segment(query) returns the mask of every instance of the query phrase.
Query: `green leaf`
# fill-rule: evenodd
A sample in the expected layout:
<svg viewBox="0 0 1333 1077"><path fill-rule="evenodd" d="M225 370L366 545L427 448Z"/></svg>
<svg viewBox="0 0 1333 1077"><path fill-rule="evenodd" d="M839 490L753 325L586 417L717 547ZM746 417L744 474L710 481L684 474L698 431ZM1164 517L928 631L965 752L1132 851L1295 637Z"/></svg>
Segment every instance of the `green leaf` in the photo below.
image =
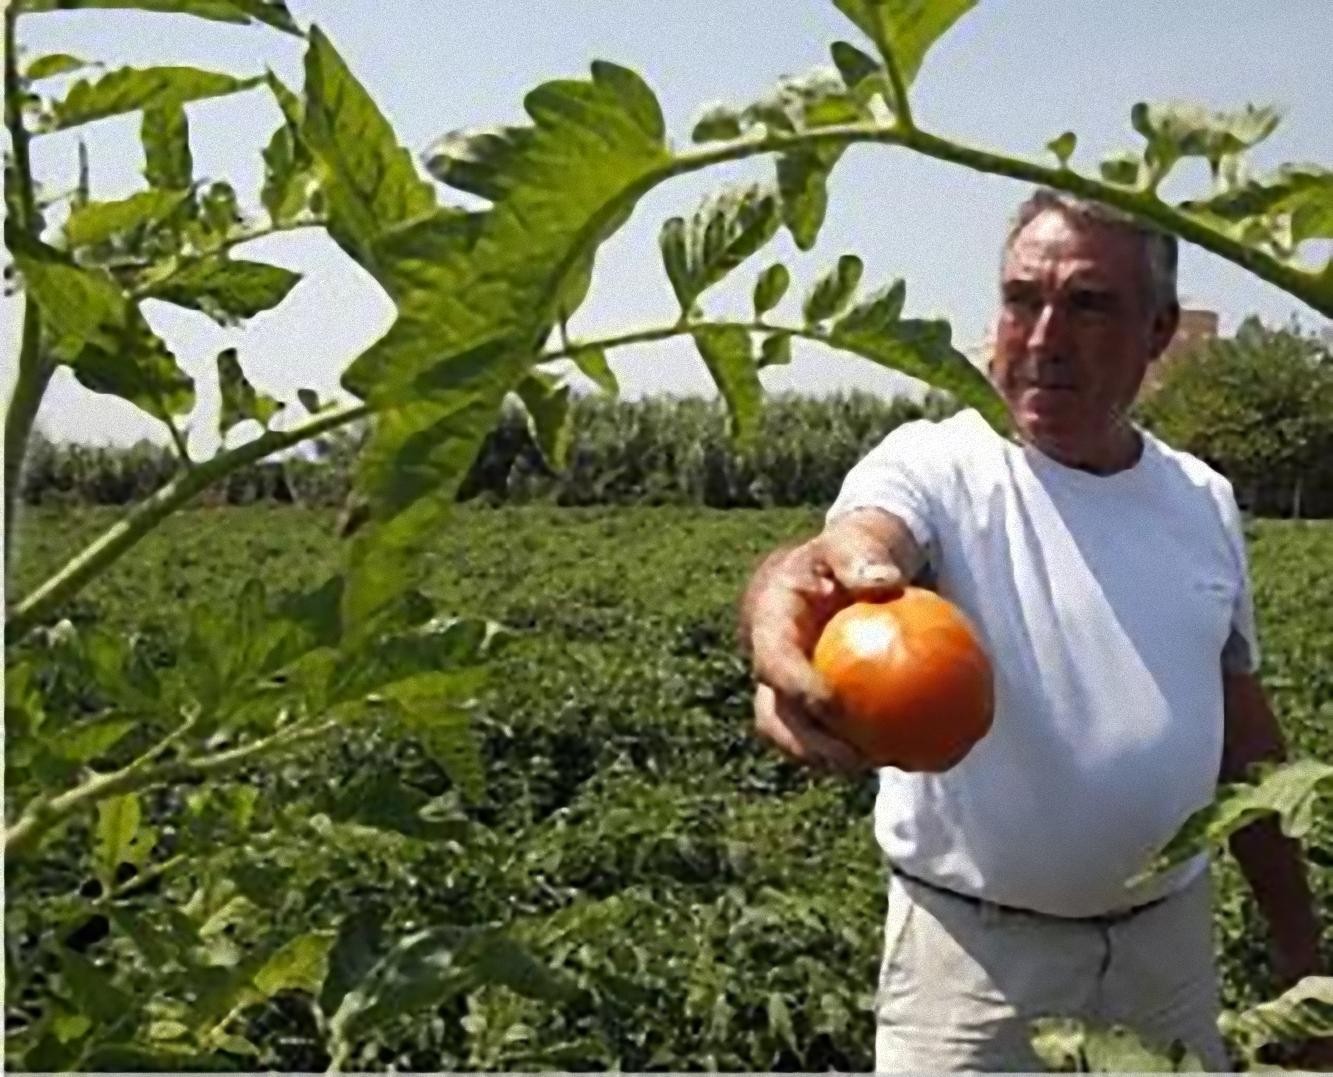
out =
<svg viewBox="0 0 1333 1077"><path fill-rule="evenodd" d="M68 997L78 1011L100 1024L112 1024L122 1019L133 1007L133 1002L126 994L114 985L109 974L79 953L62 948L59 953L61 977Z"/></svg>
<svg viewBox="0 0 1333 1077"><path fill-rule="evenodd" d="M739 138L742 133L740 114L735 110L723 104L714 104L705 109L693 125L691 137L694 142L723 141Z"/></svg>
<svg viewBox="0 0 1333 1077"><path fill-rule="evenodd" d="M605 349L597 347L575 349L569 356L582 374L590 379L605 393L612 397L618 396L619 390L618 381L608 362Z"/></svg>
<svg viewBox="0 0 1333 1077"><path fill-rule="evenodd" d="M1212 112L1201 106L1188 103L1155 103L1138 102L1131 110L1131 124L1147 141L1144 159L1149 171L1149 186L1153 191L1181 157L1206 157L1216 170L1222 159L1250 148L1267 138L1280 122L1280 113L1274 108L1249 105L1237 112Z"/></svg>
<svg viewBox="0 0 1333 1077"><path fill-rule="evenodd" d="M258 392L246 377L240 365L237 350L233 348L226 348L218 356L218 369L221 400L219 415L219 433L224 436L238 422L253 419L265 427L282 405L273 398Z"/></svg>
<svg viewBox="0 0 1333 1077"><path fill-rule="evenodd" d="M790 273L782 263L774 263L762 272L755 285L753 301L756 318L760 318L778 304L787 292L790 282Z"/></svg>
<svg viewBox="0 0 1333 1077"><path fill-rule="evenodd" d="M898 279L872 293L846 311L837 321L833 328L834 334L867 333L881 333L889 331L900 318L905 300L905 283Z"/></svg>
<svg viewBox="0 0 1333 1077"><path fill-rule="evenodd" d="M814 246L827 211L827 181L833 165L841 151L838 147L818 147L810 149L780 154L775 161L778 186L781 197L782 218L799 250L810 251Z"/></svg>
<svg viewBox="0 0 1333 1077"><path fill-rule="evenodd" d="M1130 880L1129 886L1136 885L1210 848L1222 846L1232 834L1260 818L1274 814L1279 816L1282 832L1289 837L1298 838L1305 836L1313 825L1315 806L1320 795L1333 787L1333 766L1314 760L1300 760L1278 766L1259 767L1256 772L1262 776L1258 784L1230 783L1221 787L1215 800L1189 817L1177 833L1158 854L1144 872Z"/></svg>
<svg viewBox="0 0 1333 1077"><path fill-rule="evenodd" d="M189 139L188 123L185 110L178 102L163 106L144 109L141 125L141 140L145 157L144 177L151 187L166 190L184 190L193 184L193 162Z"/></svg>
<svg viewBox="0 0 1333 1077"><path fill-rule="evenodd" d="M691 331L695 344L724 400L730 415L731 436L742 443L749 440L758 433L762 402L762 388L759 381L749 333L739 326L702 326Z"/></svg>
<svg viewBox="0 0 1333 1077"><path fill-rule="evenodd" d="M950 325L944 321L900 320L881 330L834 328L825 339L831 345L856 354L952 394L963 406L975 408L994 427L1002 432L1008 429L1009 417L1004 404L986 377L963 354L952 347Z"/></svg>
<svg viewBox="0 0 1333 1077"><path fill-rule="evenodd" d="M42 126L39 133L65 129L108 117L138 110L179 107L185 102L235 93L258 85L262 79L238 77L186 67L154 67L145 69L124 68L108 73L94 83L82 79L72 87L64 98L53 103L49 121Z"/></svg>
<svg viewBox="0 0 1333 1077"><path fill-rule="evenodd" d="M551 1002L567 1001L571 990L529 955L522 947L494 929L450 927L421 931L402 940L374 965L358 986L346 993L329 1023L334 1042L350 1042L354 1036L392 1016L396 1017L439 1005L484 983L505 986L523 995Z"/></svg>
<svg viewBox="0 0 1333 1077"><path fill-rule="evenodd" d="M807 326L812 326L836 315L847 305L860 281L864 267L861 259L857 255L845 254L840 257L834 268L818 279L807 297L803 306L804 321Z"/></svg>
<svg viewBox="0 0 1333 1077"><path fill-rule="evenodd" d="M1227 1038L1240 1044L1243 1050L1252 1061L1261 1048L1270 1044L1299 1044L1307 1040L1333 1038L1333 977L1310 976L1303 979L1276 999L1258 1005L1239 1014L1226 1013L1219 1024Z"/></svg>
<svg viewBox="0 0 1333 1077"><path fill-rule="evenodd" d="M1132 151L1116 151L1103 159L1099 167L1102 177L1108 182L1124 186L1141 187L1147 172L1147 166L1139 155Z"/></svg>
<svg viewBox="0 0 1333 1077"><path fill-rule="evenodd" d="M250 261L232 259L220 254L188 263L146 290L146 295L205 313L225 327L273 308L282 302L301 278L299 274L278 266Z"/></svg>
<svg viewBox="0 0 1333 1077"><path fill-rule="evenodd" d="M1046 144L1048 149L1056 156L1062 168L1067 168L1070 159L1077 145L1077 135L1072 131L1066 131Z"/></svg>
<svg viewBox="0 0 1333 1077"><path fill-rule="evenodd" d="M305 60L305 107L301 135L323 168L323 190L327 207L329 232L345 251L377 276L371 246L376 237L395 226L434 212L437 203L431 185L419 175L411 154L400 145L391 126L321 30L312 28Z"/></svg>
<svg viewBox="0 0 1333 1077"><path fill-rule="evenodd" d="M140 192L121 200L110 202L90 202L73 209L64 226L65 237L71 247L93 246L118 237L129 237L137 231L151 229L172 214L191 195L188 189L176 190L152 190Z"/></svg>
<svg viewBox="0 0 1333 1077"><path fill-rule="evenodd" d="M1122 1026L1095 1027L1073 1018L1042 1018L1033 1022L1032 1046L1040 1059L1053 1070L1121 1073L1198 1072L1204 1069L1200 1058L1179 1040L1168 1046L1150 1045L1133 1031Z"/></svg>
<svg viewBox="0 0 1333 1077"><path fill-rule="evenodd" d="M89 66L89 62L79 57L63 53L43 55L34 59L23 70L23 78L34 81L68 73Z"/></svg>
<svg viewBox="0 0 1333 1077"><path fill-rule="evenodd" d="M62 733L59 740L52 745L53 750L61 759L78 764L86 764L100 757L139 724L135 719L120 717L98 719L72 727Z"/></svg>
<svg viewBox="0 0 1333 1077"><path fill-rule="evenodd" d="M209 20L247 25L259 22L290 33L300 35L301 31L288 12L285 0L23 0L23 11L28 12L40 12L76 9L119 9L166 13L183 13Z"/></svg>
<svg viewBox="0 0 1333 1077"><path fill-rule="evenodd" d="M728 187L707 196L687 224L680 218L673 218L664 225L660 240L665 266L682 311L688 312L706 289L717 283L773 237L778 227L778 205L772 191L757 185Z"/></svg>
<svg viewBox="0 0 1333 1077"><path fill-rule="evenodd" d="M387 910L372 906L345 917L339 925L336 940L327 958L327 973L318 998L318 1005L326 1018L336 1013L346 995L364 979L380 958L384 950L383 931L387 918Z"/></svg>
<svg viewBox="0 0 1333 1077"><path fill-rule="evenodd" d="M110 889L113 884L116 868L120 863L143 864L151 853L155 838L151 830L141 827L142 816L138 795L133 792L98 802L93 854L94 864L99 878L105 888Z"/></svg>
<svg viewBox="0 0 1333 1077"><path fill-rule="evenodd" d="M831 54L834 64L848 89L855 90L864 82L882 79L884 75L884 68L871 57L850 43L839 40L831 45Z"/></svg>
<svg viewBox="0 0 1333 1077"><path fill-rule="evenodd" d="M296 221L307 212L318 185L318 170L313 154L302 133L304 126L304 108L299 98L270 71L266 76L266 82L283 114L283 122L273 133L263 152L265 176L260 195L261 201L274 223L285 224Z"/></svg>
<svg viewBox="0 0 1333 1077"><path fill-rule="evenodd" d="M312 415L317 413L323 409L326 405L322 403L317 392L314 390L306 388L297 389L297 398L303 408Z"/></svg>
<svg viewBox="0 0 1333 1077"><path fill-rule="evenodd" d="M911 86L929 49L958 19L975 6L977 0L834 0L835 6L873 41L887 65L897 69L905 86Z"/></svg>
<svg viewBox="0 0 1333 1077"><path fill-rule="evenodd" d="M762 369L769 366L789 364L792 358L791 333L780 332L771 334L764 339L761 348L761 354L757 366Z"/></svg>
<svg viewBox="0 0 1333 1077"><path fill-rule="evenodd" d="M572 438L572 428L569 386L561 384L558 378L540 371L532 371L519 383L515 391L522 402L528 417L530 431L546 462L555 471L561 471L567 466L569 450Z"/></svg>
<svg viewBox="0 0 1333 1077"><path fill-rule="evenodd" d="M1217 218L1227 222L1238 222L1253 218L1269 218L1290 214L1293 244L1314 238L1333 238L1333 171L1316 165L1284 165L1272 178L1251 180L1206 200L1183 203L1180 208L1189 212Z"/></svg>
<svg viewBox="0 0 1333 1077"><path fill-rule="evenodd" d="M118 395L163 420L190 409L194 402L193 383L178 367L164 344L152 331L138 309L104 271L77 266L66 255L24 233L6 221L6 242L23 276L25 289L40 309L54 358L71 366L78 380L90 390Z"/></svg>
<svg viewBox="0 0 1333 1077"><path fill-rule="evenodd" d="M254 987L263 998L267 999L284 990L301 990L313 995L318 992L326 974L328 956L336 938L332 932L310 932L290 940L269 957L253 978Z"/></svg>

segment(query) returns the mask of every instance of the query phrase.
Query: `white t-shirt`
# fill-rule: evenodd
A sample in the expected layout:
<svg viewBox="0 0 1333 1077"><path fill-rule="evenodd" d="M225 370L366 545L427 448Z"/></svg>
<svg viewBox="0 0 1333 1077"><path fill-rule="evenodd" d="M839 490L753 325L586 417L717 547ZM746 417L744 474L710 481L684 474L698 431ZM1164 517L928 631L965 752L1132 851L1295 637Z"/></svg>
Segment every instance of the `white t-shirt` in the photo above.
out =
<svg viewBox="0 0 1333 1077"><path fill-rule="evenodd" d="M996 710L992 730L957 767L940 775L880 770L875 835L889 860L911 876L993 901L1061 916L1090 916L1135 905L1182 888L1208 866L1204 854L1131 891L1125 885L1193 812L1215 798L1223 738L1222 651L1227 646L1227 669L1253 671L1259 662L1241 521L1229 482L1195 457L1172 449L1143 430L1144 450L1135 466L1105 477L1079 471L1000 436L973 410L940 422L920 421L900 425L848 473L828 520L862 507L881 507L902 519L928 554L935 587L965 612L979 631L995 672Z"/></svg>

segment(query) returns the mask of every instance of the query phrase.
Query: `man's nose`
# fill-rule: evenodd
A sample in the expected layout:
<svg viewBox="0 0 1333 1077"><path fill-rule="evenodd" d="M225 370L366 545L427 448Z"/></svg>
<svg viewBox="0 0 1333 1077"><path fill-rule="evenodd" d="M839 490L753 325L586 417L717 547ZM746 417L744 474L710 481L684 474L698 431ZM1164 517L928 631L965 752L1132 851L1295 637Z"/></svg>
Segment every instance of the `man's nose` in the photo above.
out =
<svg viewBox="0 0 1333 1077"><path fill-rule="evenodd" d="M1065 326L1063 316L1054 303L1045 303L1041 308L1032 326L1027 342L1029 352L1037 354L1048 354L1060 350Z"/></svg>

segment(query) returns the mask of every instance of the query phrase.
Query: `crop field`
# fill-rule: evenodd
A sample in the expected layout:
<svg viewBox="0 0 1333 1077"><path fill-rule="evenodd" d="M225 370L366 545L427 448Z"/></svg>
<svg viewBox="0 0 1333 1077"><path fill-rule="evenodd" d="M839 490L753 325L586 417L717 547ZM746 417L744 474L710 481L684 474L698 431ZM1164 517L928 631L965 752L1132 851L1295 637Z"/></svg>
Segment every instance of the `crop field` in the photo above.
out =
<svg viewBox="0 0 1333 1077"><path fill-rule="evenodd" d="M160 875L108 921L90 914L84 877L89 830L72 825L9 878L8 956L32 1000L41 998L52 931L93 959L114 951L124 966L136 960L121 928L133 918L166 920L223 892L233 899L209 926L214 951L235 957L260 930L316 931L356 912L398 936L428 925L506 923L542 962L567 974L580 990L568 1003L536 1002L489 983L424 1014L383 1022L347 1068L490 1069L871 1069L871 1002L880 945L884 874L867 822L874 785L808 777L761 748L751 736L748 674L733 645L733 606L751 566L773 545L818 527L814 510L718 511L682 508L555 509L532 506L459 510L433 547L429 592L443 608L502 622L514 635L494 660L471 718L486 760L482 795L464 798L421 746L356 724L288 761L261 765L208 787L219 827L249 825L249 842ZM170 520L63 611L77 626L98 625L142 637L155 662L171 665L189 606L230 607L238 581L258 572L273 589L314 584L337 566L333 512L258 506L190 511ZM1257 521L1248 526L1266 680L1295 755L1333 757L1333 606L1321 600L1333 562L1333 525ZM1262 925L1231 861L1219 861L1216 923L1226 1005L1249 1005L1268 997ZM288 991L251 1010L240 1028L261 1054L236 1059L240 1068L323 1069L328 1063L307 996ZM25 517L19 585L36 580L113 519L110 510L36 508ZM186 826L204 790L175 789L143 802L165 860L173 828ZM1325 807L1309 847L1316 865L1333 865L1333 827ZM1315 869L1320 905L1333 908L1333 872ZM77 684L60 697L78 706Z"/></svg>

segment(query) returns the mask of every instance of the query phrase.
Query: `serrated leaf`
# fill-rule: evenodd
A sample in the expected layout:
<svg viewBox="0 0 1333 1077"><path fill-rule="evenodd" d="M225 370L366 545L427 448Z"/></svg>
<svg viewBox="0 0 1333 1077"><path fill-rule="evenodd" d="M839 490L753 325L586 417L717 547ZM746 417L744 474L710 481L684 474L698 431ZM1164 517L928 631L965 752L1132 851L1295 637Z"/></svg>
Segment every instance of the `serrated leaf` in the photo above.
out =
<svg viewBox="0 0 1333 1077"><path fill-rule="evenodd" d="M375 274L372 245L377 236L402 223L430 214L437 207L433 187L419 175L410 152L400 145L392 127L321 30L316 27L310 31L310 45L305 58L305 107L301 135L323 167L323 190L327 208L329 233L346 252Z"/></svg>
<svg viewBox="0 0 1333 1077"><path fill-rule="evenodd" d="M1275 1043L1296 1044L1309 1040L1333 1038L1333 977L1310 976L1303 979L1276 999L1260 1004L1237 1015L1224 1015L1222 1026L1229 1039L1238 1040L1251 1059L1266 1045Z"/></svg>
<svg viewBox="0 0 1333 1077"><path fill-rule="evenodd" d="M741 442L751 439L758 431L762 402L762 388L759 381L749 333L739 326L701 326L691 331L695 344L726 404L730 417L730 436Z"/></svg>
<svg viewBox="0 0 1333 1077"><path fill-rule="evenodd" d="M811 326L835 316L847 305L860 281L864 266L862 260L856 255L846 254L840 256L835 266L816 281L803 305L803 314L806 325Z"/></svg>
<svg viewBox="0 0 1333 1077"><path fill-rule="evenodd" d="M27 64L21 76L26 80L35 81L72 72L89 66L89 62L72 54L56 53L37 57Z"/></svg>
<svg viewBox="0 0 1333 1077"><path fill-rule="evenodd" d="M619 392L618 380L609 365L605 349L598 347L578 348L568 355L582 374L590 379L605 393L612 397L618 396Z"/></svg>
<svg viewBox="0 0 1333 1077"><path fill-rule="evenodd" d="M1222 786L1213 802L1191 815L1144 872L1131 879L1128 885L1137 885L1207 849L1224 844L1232 834L1260 818L1274 814L1278 816L1283 833L1289 837L1302 838L1313 826L1315 806L1320 796L1333 789L1333 766L1314 760L1300 760L1275 767L1259 768L1262 778L1257 784L1232 783Z"/></svg>
<svg viewBox="0 0 1333 1077"><path fill-rule="evenodd" d="M825 339L831 345L856 354L952 394L962 406L975 408L994 428L1003 432L1009 428L1008 410L985 375L951 344L951 330L947 321L899 320L883 331L833 329Z"/></svg>
<svg viewBox="0 0 1333 1077"><path fill-rule="evenodd" d="M246 377L240 365L237 350L229 347L220 353L217 360L221 401L219 416L219 433L224 436L236 423L246 420L255 420L265 427L281 406L277 400L257 391Z"/></svg>
<svg viewBox="0 0 1333 1077"><path fill-rule="evenodd" d="M593 64L591 80L563 80L539 86L524 99L532 123L505 150L488 175L494 203L486 212L443 211L384 235L373 245L378 278L398 306L398 319L385 336L349 366L342 383L378 411L357 478L357 488L373 505L372 523L353 541L348 626L389 601L388 580L410 578L414 569L403 559L430 547L430 530L447 511L446 505L416 509L419 497L450 499L493 424L502 401L536 361L557 320L571 314L570 280L585 277L595 250L627 216L650 174L669 165L659 109L649 90L633 72L600 61ZM426 158L431 172L448 183L454 159L437 145Z"/></svg>
<svg viewBox="0 0 1333 1077"><path fill-rule="evenodd" d="M758 365L761 369L769 366L789 364L792 358L791 333L774 333L765 338L761 347L761 353Z"/></svg>
<svg viewBox="0 0 1333 1077"><path fill-rule="evenodd" d="M688 222L674 217L664 224L659 241L667 273L683 312L690 312L701 293L718 282L771 239L778 226L778 204L773 192L758 185L724 188L707 196Z"/></svg>
<svg viewBox="0 0 1333 1077"><path fill-rule="evenodd" d="M71 366L80 383L93 391L115 394L163 420L189 410L194 405L193 383L177 366L165 344L152 331L138 309L104 271L77 266L64 254L24 233L6 221L6 242L23 276L24 288L40 309L52 357Z"/></svg>
<svg viewBox="0 0 1333 1077"><path fill-rule="evenodd" d="M227 258L223 255L214 255L188 264L148 288L146 295L205 313L223 326L232 324L238 319L249 318L279 305L301 279L300 274L271 264Z"/></svg>
<svg viewBox="0 0 1333 1077"><path fill-rule="evenodd" d="M1077 135L1072 131L1066 131L1049 142L1045 145L1057 158L1062 168L1067 168L1069 160L1077 146Z"/></svg>
<svg viewBox="0 0 1333 1077"><path fill-rule="evenodd" d="M977 0L834 0L835 6L874 42L886 64L896 67L905 85L910 87L929 49L960 18L975 6Z"/></svg>
<svg viewBox="0 0 1333 1077"><path fill-rule="evenodd" d="M165 13L182 13L209 20L248 25L258 21L286 32L299 35L301 31L288 12L285 0L23 0L24 12L39 12L78 9L118 9Z"/></svg>
<svg viewBox="0 0 1333 1077"><path fill-rule="evenodd" d="M174 103L163 106L144 109L141 125L141 141L145 156L144 177L151 187L167 190L185 190L193 183L193 164L186 113L182 105Z"/></svg>
<svg viewBox="0 0 1333 1077"><path fill-rule="evenodd" d="M756 318L760 318L778 304L786 294L790 283L790 274L785 265L781 263L774 263L762 272L755 285L753 301Z"/></svg>
<svg viewBox="0 0 1333 1077"><path fill-rule="evenodd" d="M880 333L888 331L900 318L905 300L905 283L900 278L872 293L846 311L837 321L833 329L834 333Z"/></svg>
<svg viewBox="0 0 1333 1077"><path fill-rule="evenodd" d="M705 109L693 125L691 137L694 142L723 141L738 138L742 132L740 113L724 104L714 104Z"/></svg>
<svg viewBox="0 0 1333 1077"><path fill-rule="evenodd" d="M73 209L64 226L65 239L71 247L93 246L118 237L129 237L138 230L151 228L167 218L191 195L188 189L175 190L152 190L139 192L124 199L110 202L90 202Z"/></svg>
<svg viewBox="0 0 1333 1077"><path fill-rule="evenodd" d="M124 68L108 73L95 82L80 79L63 98L54 102L49 120L38 133L65 129L108 117L138 110L178 107L185 102L240 92L259 84L263 80L256 78L244 78L187 67L166 67Z"/></svg>
<svg viewBox="0 0 1333 1077"><path fill-rule="evenodd" d="M522 402L528 417L531 434L548 465L555 471L562 471L567 465L572 432L569 386L559 384L559 379L539 371L531 371L514 390Z"/></svg>

